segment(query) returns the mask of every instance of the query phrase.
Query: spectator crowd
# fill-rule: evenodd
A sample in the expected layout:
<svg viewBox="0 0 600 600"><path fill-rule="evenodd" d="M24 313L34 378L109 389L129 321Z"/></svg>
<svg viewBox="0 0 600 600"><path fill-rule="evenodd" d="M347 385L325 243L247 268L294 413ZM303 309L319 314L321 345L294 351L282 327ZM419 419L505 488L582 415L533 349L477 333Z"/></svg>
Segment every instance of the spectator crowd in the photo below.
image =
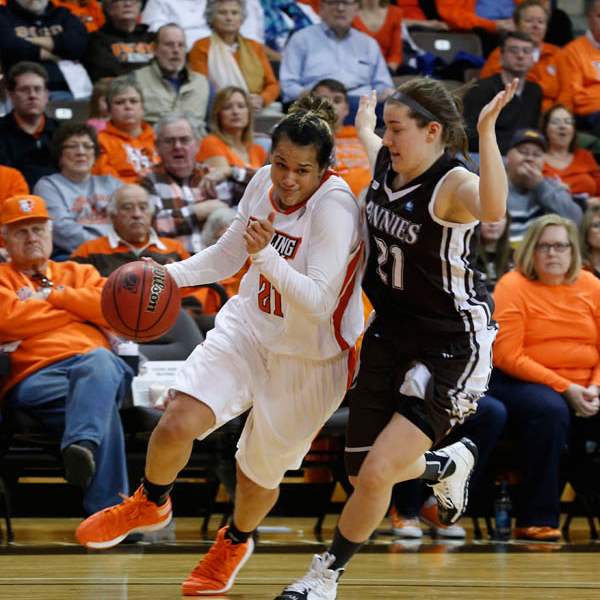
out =
<svg viewBox="0 0 600 600"><path fill-rule="evenodd" d="M62 451L67 481L84 488L84 509L88 514L117 502L119 492L127 493L127 467L119 411L134 372L114 351L118 343L101 314L99 300L104 278L123 263L148 257L163 263L183 259L214 243L236 216L236 207L255 172L269 161L269 128L293 101L307 93L328 98L336 113L334 167L358 198L371 181L368 158L353 124L360 97L376 90L378 119L400 79L431 73L431 49L418 47L418 32L436 32L440 39L458 32L477 36L482 56L454 57L478 68L460 69L463 101L462 111L470 139L466 167L478 170L478 112L511 80L519 78L518 93L497 119L496 134L509 179L508 214L499 222L481 224L479 259L481 282L494 294L499 328L491 386L476 416L460 429L479 443L480 461L470 488L476 494L495 444L505 431L520 443L522 459L515 537L546 541L559 539L560 463L565 446L580 447L582 436L600 436L598 420L600 369L600 166L600 0L585 0L586 30L574 33L568 16L549 0L396 0L196 0L0 0L0 348L10 356L10 373L0 385L0 410L37 410L48 429L62 430ZM464 537L461 526L443 527L419 483L396 489L391 521L397 536L421 537L418 516L441 536ZM229 295L235 294L245 269L215 289L189 289L184 303L202 329Z"/></svg>

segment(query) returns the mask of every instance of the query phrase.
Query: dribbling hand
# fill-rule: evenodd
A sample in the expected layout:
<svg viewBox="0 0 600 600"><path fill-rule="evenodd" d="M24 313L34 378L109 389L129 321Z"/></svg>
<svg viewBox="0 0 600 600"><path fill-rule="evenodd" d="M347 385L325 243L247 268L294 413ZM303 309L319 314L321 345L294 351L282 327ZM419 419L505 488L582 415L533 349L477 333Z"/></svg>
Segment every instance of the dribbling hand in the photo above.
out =
<svg viewBox="0 0 600 600"><path fill-rule="evenodd" d="M487 133L494 132L497 118L502 109L511 101L515 94L519 83L519 79L515 77L510 83L506 84L504 89L500 92L487 104L483 107L479 115L477 128L480 135Z"/></svg>
<svg viewBox="0 0 600 600"><path fill-rule="evenodd" d="M257 253L266 247L270 242L275 232L273 225L275 217L275 213L271 212L266 219L252 219L248 222L244 236L247 252L251 255Z"/></svg>

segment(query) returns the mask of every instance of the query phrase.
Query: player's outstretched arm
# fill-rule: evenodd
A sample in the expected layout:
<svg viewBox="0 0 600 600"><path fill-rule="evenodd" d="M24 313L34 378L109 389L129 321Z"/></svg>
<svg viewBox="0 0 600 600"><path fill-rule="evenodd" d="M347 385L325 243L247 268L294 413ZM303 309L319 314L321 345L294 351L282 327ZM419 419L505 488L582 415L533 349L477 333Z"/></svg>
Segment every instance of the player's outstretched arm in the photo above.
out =
<svg viewBox="0 0 600 600"><path fill-rule="evenodd" d="M373 173L375 166L377 156L382 144L381 138L375 134L376 121L377 121L375 110L377 102L377 94L375 90L372 90L369 95L361 96L359 106L355 120L355 125L359 138L367 153L371 170Z"/></svg>
<svg viewBox="0 0 600 600"><path fill-rule="evenodd" d="M481 110L478 121L480 160L479 197L479 209L478 214L474 214L480 221L497 221L505 215L508 190L508 182L505 169L496 138L495 129L497 118L501 111L513 98L519 83L517 78L510 83L506 85L504 90L500 92Z"/></svg>

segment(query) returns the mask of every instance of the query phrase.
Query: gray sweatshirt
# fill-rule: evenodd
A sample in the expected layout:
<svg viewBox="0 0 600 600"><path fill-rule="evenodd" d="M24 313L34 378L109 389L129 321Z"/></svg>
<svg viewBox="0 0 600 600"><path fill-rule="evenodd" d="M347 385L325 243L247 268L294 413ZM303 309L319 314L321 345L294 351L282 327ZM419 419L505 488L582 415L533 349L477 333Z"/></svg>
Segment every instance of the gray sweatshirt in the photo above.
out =
<svg viewBox="0 0 600 600"><path fill-rule="evenodd" d="M508 204L508 210L512 218L510 229L510 242L518 242L522 240L531 222L538 217L551 212L570 219L579 225L582 219L582 211L578 204L574 201L569 191L553 179L544 178L539 185L532 189L519 188L509 181Z"/></svg>
<svg viewBox="0 0 600 600"><path fill-rule="evenodd" d="M53 221L53 240L55 247L70 253L83 242L107 234L111 224L107 209L109 199L113 192L123 186L122 182L111 176L92 176L83 182L76 182L69 179L59 173L42 177L34 187L33 193L44 198Z"/></svg>

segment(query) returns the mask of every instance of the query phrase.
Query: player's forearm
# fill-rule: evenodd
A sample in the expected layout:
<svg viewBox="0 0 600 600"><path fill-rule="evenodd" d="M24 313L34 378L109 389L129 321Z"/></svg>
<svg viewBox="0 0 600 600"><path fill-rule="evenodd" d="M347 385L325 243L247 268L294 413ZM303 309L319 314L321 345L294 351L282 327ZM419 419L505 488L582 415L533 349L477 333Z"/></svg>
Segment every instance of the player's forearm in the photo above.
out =
<svg viewBox="0 0 600 600"><path fill-rule="evenodd" d="M381 138L373 131L368 128L362 128L358 130L359 138L367 154L371 171L374 172L377 156L382 144Z"/></svg>
<svg viewBox="0 0 600 600"><path fill-rule="evenodd" d="M298 307L309 316L318 319L326 319L330 317L335 303L335 295L330 286L320 279L314 279L297 271L282 258L272 246L270 245L252 256L253 263L259 268L261 272L275 287L286 301Z"/></svg>
<svg viewBox="0 0 600 600"><path fill-rule="evenodd" d="M504 165L496 140L495 132L491 131L480 135L480 140L479 144L480 156L479 201L479 214L475 215L479 220L489 222L498 221L505 215L508 192L508 182Z"/></svg>

